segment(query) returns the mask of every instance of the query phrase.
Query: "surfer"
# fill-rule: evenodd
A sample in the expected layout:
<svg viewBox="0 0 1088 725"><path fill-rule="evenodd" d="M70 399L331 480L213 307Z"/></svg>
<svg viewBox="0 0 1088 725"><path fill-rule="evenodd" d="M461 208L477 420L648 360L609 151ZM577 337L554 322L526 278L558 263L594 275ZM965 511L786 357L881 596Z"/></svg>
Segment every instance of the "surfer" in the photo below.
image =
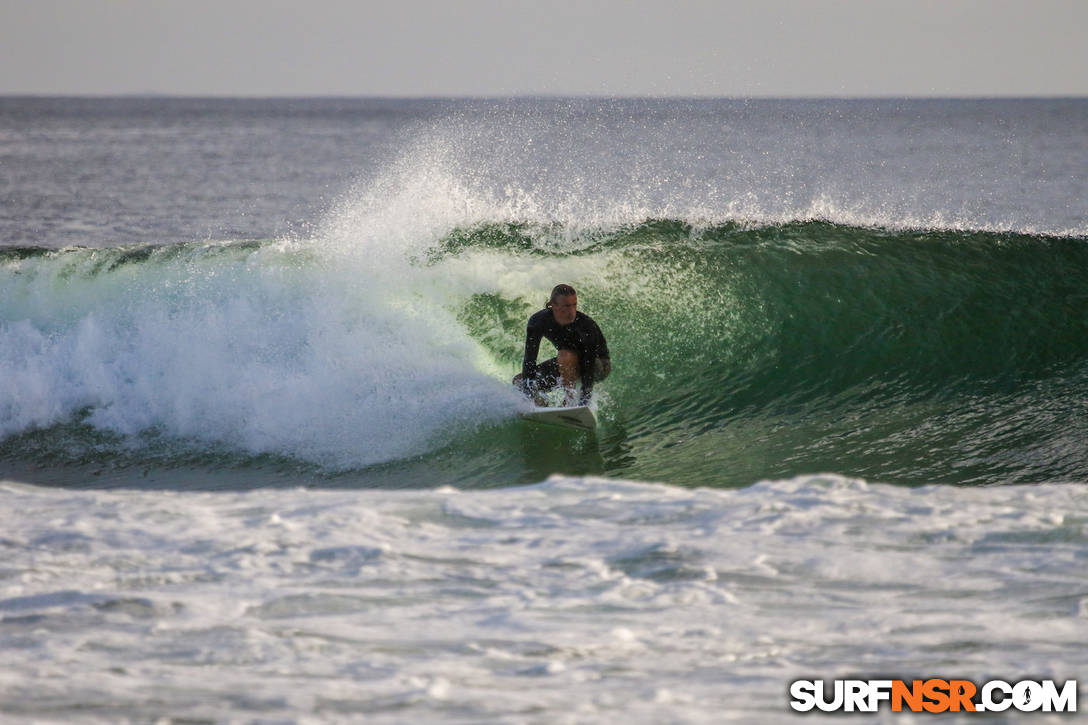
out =
<svg viewBox="0 0 1088 725"><path fill-rule="evenodd" d="M513 384L541 404L542 394L561 385L564 391L564 406L588 404L595 382L604 380L611 371L610 356L605 338L598 325L588 316L577 310L577 293L571 285L559 284L553 289L544 309L532 314L527 325L522 372L513 378ZM557 356L537 365L536 361L542 336L548 339L557 348ZM576 384L581 381L581 396L576 394Z"/></svg>

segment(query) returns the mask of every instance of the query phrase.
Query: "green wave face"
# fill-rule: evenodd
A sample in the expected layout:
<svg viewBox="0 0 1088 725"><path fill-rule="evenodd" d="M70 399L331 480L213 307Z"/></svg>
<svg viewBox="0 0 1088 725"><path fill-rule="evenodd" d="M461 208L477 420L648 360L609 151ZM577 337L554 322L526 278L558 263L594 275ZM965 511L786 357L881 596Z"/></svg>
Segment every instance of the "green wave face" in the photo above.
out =
<svg viewBox="0 0 1088 725"><path fill-rule="evenodd" d="M145 466L242 470L259 485L279 485L258 471L287 472L290 485L309 475L317 485L414 485L500 486L540 480L553 473L612 475L684 485L741 486L762 479L829 471L883 482L970 484L1088 479L1088 244L1084 239L973 231L899 231L810 221L758 226L652 219L616 227L489 221L447 230L410 253L375 254L305 243L258 242L61 250L11 249L0 252L0 361L8 375L0 383L0 460L48 466ZM576 285L581 309L601 324L613 355L614 374L597 389L601 424L596 435L539 429L516 418L518 400L506 383L520 367L525 323L558 281Z"/></svg>
<svg viewBox="0 0 1088 725"><path fill-rule="evenodd" d="M757 228L728 225L700 229L681 222L660 219L617 232L589 234L574 244L552 244L556 229L537 229L542 240L533 245L531 229L493 225L452 234L439 245L430 263L481 249L522 256L530 266L558 256L584 260L590 273L576 282L581 308L601 324L613 353L615 372L604 387L601 472L635 478L701 485L742 485L761 478L830 471L901 483L975 483L1083 479L1088 472L1088 451L1076 440L1088 440L1085 394L1088 390L1088 248L1084 240L977 232L878 230L805 222ZM541 305L535 300L477 293L461 305L459 318L474 337L511 370L519 364L525 318Z"/></svg>

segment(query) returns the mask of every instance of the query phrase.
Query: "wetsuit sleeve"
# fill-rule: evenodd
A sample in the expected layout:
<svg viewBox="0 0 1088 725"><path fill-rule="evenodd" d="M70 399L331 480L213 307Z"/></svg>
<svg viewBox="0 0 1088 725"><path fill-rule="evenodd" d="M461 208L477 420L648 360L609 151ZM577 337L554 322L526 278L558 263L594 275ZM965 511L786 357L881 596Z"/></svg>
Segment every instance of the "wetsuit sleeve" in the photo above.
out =
<svg viewBox="0 0 1088 725"><path fill-rule="evenodd" d="M582 389L581 404L588 404L595 382L595 363L597 358L610 359L610 355L604 335L596 321L591 321L593 337L593 341L587 354L583 357L581 374L582 380Z"/></svg>
<svg viewBox="0 0 1088 725"><path fill-rule="evenodd" d="M540 342L543 335L543 330L535 326L531 322L527 325L522 370L522 382L523 386L536 375L537 365L536 361L538 355Z"/></svg>

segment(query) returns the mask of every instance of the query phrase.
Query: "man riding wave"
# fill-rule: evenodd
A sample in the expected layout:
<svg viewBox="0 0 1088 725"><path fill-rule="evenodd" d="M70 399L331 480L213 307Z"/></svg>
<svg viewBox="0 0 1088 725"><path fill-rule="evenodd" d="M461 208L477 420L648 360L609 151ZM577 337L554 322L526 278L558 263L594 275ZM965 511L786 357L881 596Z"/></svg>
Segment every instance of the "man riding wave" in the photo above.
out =
<svg viewBox="0 0 1088 725"><path fill-rule="evenodd" d="M543 394L561 385L564 392L563 406L585 405L589 402L595 382L604 380L611 371L610 356L605 338L598 325L588 316L577 310L577 293L571 285L559 284L553 289L544 309L533 314L528 320L522 369L521 373L513 378L513 384L542 405ZM541 338L547 338L557 349L557 356L536 364ZM581 382L581 394L577 394L576 385Z"/></svg>

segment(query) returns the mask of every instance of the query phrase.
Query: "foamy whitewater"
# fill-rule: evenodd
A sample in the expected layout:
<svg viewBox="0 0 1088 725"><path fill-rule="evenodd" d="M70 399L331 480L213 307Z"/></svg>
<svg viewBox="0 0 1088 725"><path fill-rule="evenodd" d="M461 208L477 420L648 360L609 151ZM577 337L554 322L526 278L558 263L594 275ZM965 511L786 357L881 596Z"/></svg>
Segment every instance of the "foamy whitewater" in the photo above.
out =
<svg viewBox="0 0 1088 725"><path fill-rule="evenodd" d="M1088 103L1082 100L984 101L469 101L0 98L0 687L0 722L776 722L792 720L788 683L803 678L1077 679L1088 682L1088 442L1088 178ZM508 383L520 366L525 322L556 282L569 282L608 338L616 372L597 389L595 434L540 427L517 417L528 405ZM928 720L883 709L876 721Z"/></svg>
<svg viewBox="0 0 1088 725"><path fill-rule="evenodd" d="M75 492L8 484L4 486L3 678L4 708L8 718L144 720L165 716L189 720L320 720L504 722L744 722L785 720L786 682L808 677L961 675L971 679L1076 678L1088 665L1083 639L1088 606L1083 574L1088 553L1088 508L1079 485L902 488L825 475L728 490L690 489L595 478L553 478L538 485L490 491L267 491L243 493ZM909 719L886 711L884 721Z"/></svg>

